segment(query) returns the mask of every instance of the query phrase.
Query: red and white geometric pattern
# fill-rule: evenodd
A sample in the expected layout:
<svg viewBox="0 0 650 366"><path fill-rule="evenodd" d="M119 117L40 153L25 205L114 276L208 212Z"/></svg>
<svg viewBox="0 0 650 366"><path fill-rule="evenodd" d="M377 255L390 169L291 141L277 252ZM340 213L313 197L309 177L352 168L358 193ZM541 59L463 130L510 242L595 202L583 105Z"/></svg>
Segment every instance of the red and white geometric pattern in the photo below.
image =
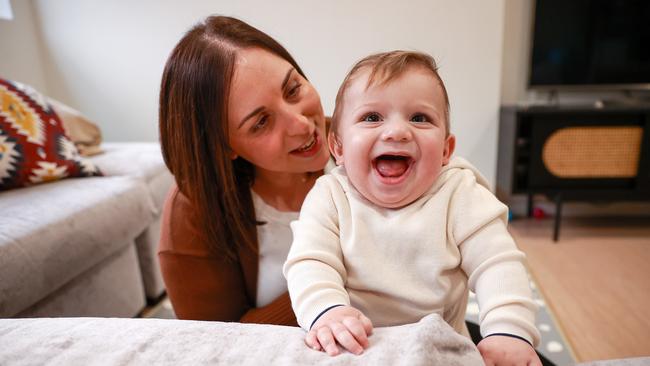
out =
<svg viewBox="0 0 650 366"><path fill-rule="evenodd" d="M58 116L47 102L45 97L33 89L25 85L0 78L0 190L4 190L53 181L68 177L98 176L102 173L88 160L81 157L74 144L65 133L61 122Z"/></svg>

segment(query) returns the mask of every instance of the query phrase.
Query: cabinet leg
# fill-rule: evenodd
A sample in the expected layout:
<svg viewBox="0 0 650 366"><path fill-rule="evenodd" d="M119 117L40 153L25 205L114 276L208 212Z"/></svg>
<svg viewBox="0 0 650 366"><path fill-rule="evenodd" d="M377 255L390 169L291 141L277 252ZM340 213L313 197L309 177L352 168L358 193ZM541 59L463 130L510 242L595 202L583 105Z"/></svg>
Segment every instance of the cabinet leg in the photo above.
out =
<svg viewBox="0 0 650 366"><path fill-rule="evenodd" d="M555 196L556 210L555 215L554 228L553 241L557 243L559 236L560 222L561 218L562 200L562 195L563 194L559 193Z"/></svg>

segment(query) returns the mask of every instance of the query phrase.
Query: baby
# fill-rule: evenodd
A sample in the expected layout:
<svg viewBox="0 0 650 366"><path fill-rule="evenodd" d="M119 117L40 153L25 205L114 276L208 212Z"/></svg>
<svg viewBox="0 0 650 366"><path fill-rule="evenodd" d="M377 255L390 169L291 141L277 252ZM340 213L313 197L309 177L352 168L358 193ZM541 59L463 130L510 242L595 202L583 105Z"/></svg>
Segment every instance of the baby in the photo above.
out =
<svg viewBox="0 0 650 366"><path fill-rule="evenodd" d="M301 327L308 331L305 342L311 347L335 355L339 353L338 344L357 355L366 348L373 326L389 326L416 322L428 314L437 313L459 333L470 336L464 321L469 289L476 293L480 307L480 327L484 339L477 345L486 363L541 364L532 346L540 337L534 321L537 308L532 298L524 263L524 254L518 250L506 227L507 208L491 194L486 181L475 168L462 158L451 158L456 138L450 133L448 95L431 56L415 52L395 51L366 57L352 68L339 90L328 139L329 146L338 166L318 180L303 203L299 219L291 224L294 240L283 270L296 316Z"/></svg>

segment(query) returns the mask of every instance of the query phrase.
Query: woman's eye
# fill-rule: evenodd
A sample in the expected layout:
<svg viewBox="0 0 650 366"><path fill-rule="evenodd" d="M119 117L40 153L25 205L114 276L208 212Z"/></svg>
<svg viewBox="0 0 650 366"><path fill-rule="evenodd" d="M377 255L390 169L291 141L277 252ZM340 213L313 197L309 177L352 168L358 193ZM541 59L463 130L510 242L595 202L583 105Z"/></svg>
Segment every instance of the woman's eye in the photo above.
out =
<svg viewBox="0 0 650 366"><path fill-rule="evenodd" d="M363 117L362 121L367 122L378 122L382 119L381 118L378 113L369 113Z"/></svg>
<svg viewBox="0 0 650 366"><path fill-rule="evenodd" d="M264 128L268 123L268 116L264 115L255 123L251 129L251 132L256 132Z"/></svg>
<svg viewBox="0 0 650 366"><path fill-rule="evenodd" d="M423 123L428 122L429 122L429 118L426 116L422 114L417 114L412 117L411 118L411 122Z"/></svg>
<svg viewBox="0 0 650 366"><path fill-rule="evenodd" d="M287 95L288 98L294 97L299 94L302 84L298 83L296 83L292 88L288 90Z"/></svg>

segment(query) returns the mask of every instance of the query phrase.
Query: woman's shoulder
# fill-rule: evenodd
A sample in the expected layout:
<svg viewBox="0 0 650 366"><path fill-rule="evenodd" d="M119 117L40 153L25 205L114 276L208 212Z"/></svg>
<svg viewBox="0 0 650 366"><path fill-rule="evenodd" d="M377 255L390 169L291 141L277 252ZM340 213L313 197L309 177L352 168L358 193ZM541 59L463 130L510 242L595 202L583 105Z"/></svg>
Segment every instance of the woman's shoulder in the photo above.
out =
<svg viewBox="0 0 650 366"><path fill-rule="evenodd" d="M173 184L168 193L164 203L161 220L161 234L159 246L159 252L163 252L183 255L204 256L210 256L211 254L208 245L201 232L196 228L195 223L196 212L189 198L181 192L176 184Z"/></svg>

